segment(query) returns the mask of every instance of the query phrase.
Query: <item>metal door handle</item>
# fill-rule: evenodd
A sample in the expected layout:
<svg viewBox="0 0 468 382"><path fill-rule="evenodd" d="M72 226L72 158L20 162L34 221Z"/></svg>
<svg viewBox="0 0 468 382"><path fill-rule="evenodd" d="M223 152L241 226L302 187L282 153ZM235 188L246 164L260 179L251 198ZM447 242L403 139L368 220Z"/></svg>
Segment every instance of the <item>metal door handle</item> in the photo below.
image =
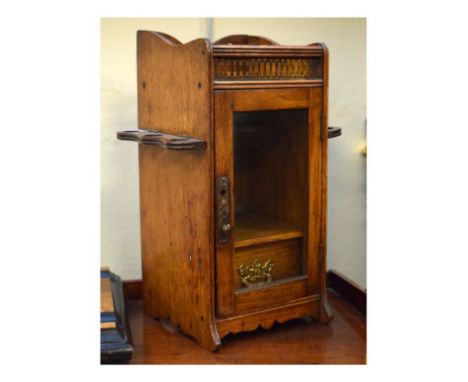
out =
<svg viewBox="0 0 468 382"><path fill-rule="evenodd" d="M217 227L217 231L216 235L218 244L223 244L229 241L232 230L232 227L230 223L230 184L229 177L225 176L221 176L216 179L216 205Z"/></svg>

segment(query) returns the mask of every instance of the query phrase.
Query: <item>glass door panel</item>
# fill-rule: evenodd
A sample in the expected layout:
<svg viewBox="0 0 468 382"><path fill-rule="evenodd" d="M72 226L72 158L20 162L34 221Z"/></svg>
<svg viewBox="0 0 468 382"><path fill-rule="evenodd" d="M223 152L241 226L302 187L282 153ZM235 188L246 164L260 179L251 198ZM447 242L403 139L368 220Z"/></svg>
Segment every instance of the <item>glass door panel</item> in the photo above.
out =
<svg viewBox="0 0 468 382"><path fill-rule="evenodd" d="M280 280L305 274L306 255L308 160L308 109L246 111L233 113L234 206L235 214L233 240L234 253L233 260L234 284L236 289L258 287Z"/></svg>

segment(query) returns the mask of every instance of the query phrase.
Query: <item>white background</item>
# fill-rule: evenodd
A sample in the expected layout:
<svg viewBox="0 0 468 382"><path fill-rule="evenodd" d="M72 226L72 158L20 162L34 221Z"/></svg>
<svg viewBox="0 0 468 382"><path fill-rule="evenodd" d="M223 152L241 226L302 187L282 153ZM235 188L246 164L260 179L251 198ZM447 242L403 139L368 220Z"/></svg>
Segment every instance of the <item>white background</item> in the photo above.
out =
<svg viewBox="0 0 468 382"><path fill-rule="evenodd" d="M282 3L238 2L226 4L221 13L266 16L269 8L274 16L355 16L368 18L368 309L368 366L320 367L313 366L236 368L232 367L99 367L99 145L99 17L134 16L188 15L189 7L173 2L162 11L160 2L133 2L131 7L118 1L93 3L3 1L0 11L0 33L2 54L0 76L1 132L0 155L1 177L0 213L1 379L9 381L39 380L78 381L91 377L101 380L174 380L179 377L187 379L238 381L247 375L254 380L336 380L377 381L414 380L466 380L467 312L466 296L467 236L467 85L466 14L458 2L370 2ZM191 11L193 16L220 15L221 10L195 3Z"/></svg>

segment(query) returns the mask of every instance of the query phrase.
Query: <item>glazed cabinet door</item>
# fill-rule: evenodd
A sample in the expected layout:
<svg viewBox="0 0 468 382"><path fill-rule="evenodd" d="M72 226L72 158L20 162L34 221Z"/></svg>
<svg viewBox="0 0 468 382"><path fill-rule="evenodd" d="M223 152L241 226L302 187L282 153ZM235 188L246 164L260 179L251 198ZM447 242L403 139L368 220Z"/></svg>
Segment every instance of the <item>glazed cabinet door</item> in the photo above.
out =
<svg viewBox="0 0 468 382"><path fill-rule="evenodd" d="M215 91L215 145L216 263L216 312L218 317L225 317L265 308L319 293L320 285L320 241L322 225L322 191L323 133L321 124L322 102L322 87L313 88Z"/></svg>

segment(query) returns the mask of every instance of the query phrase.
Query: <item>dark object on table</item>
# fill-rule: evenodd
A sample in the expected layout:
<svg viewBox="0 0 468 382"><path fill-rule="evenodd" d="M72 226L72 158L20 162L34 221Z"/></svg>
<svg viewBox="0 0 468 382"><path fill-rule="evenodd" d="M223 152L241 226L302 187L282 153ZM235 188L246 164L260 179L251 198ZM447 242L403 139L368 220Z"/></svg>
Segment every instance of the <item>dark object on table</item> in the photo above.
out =
<svg viewBox="0 0 468 382"><path fill-rule="evenodd" d="M133 352L133 347L131 343L131 338L126 316L122 284L120 277L111 272L106 267L101 270L101 364L111 364L128 363L132 356Z"/></svg>

